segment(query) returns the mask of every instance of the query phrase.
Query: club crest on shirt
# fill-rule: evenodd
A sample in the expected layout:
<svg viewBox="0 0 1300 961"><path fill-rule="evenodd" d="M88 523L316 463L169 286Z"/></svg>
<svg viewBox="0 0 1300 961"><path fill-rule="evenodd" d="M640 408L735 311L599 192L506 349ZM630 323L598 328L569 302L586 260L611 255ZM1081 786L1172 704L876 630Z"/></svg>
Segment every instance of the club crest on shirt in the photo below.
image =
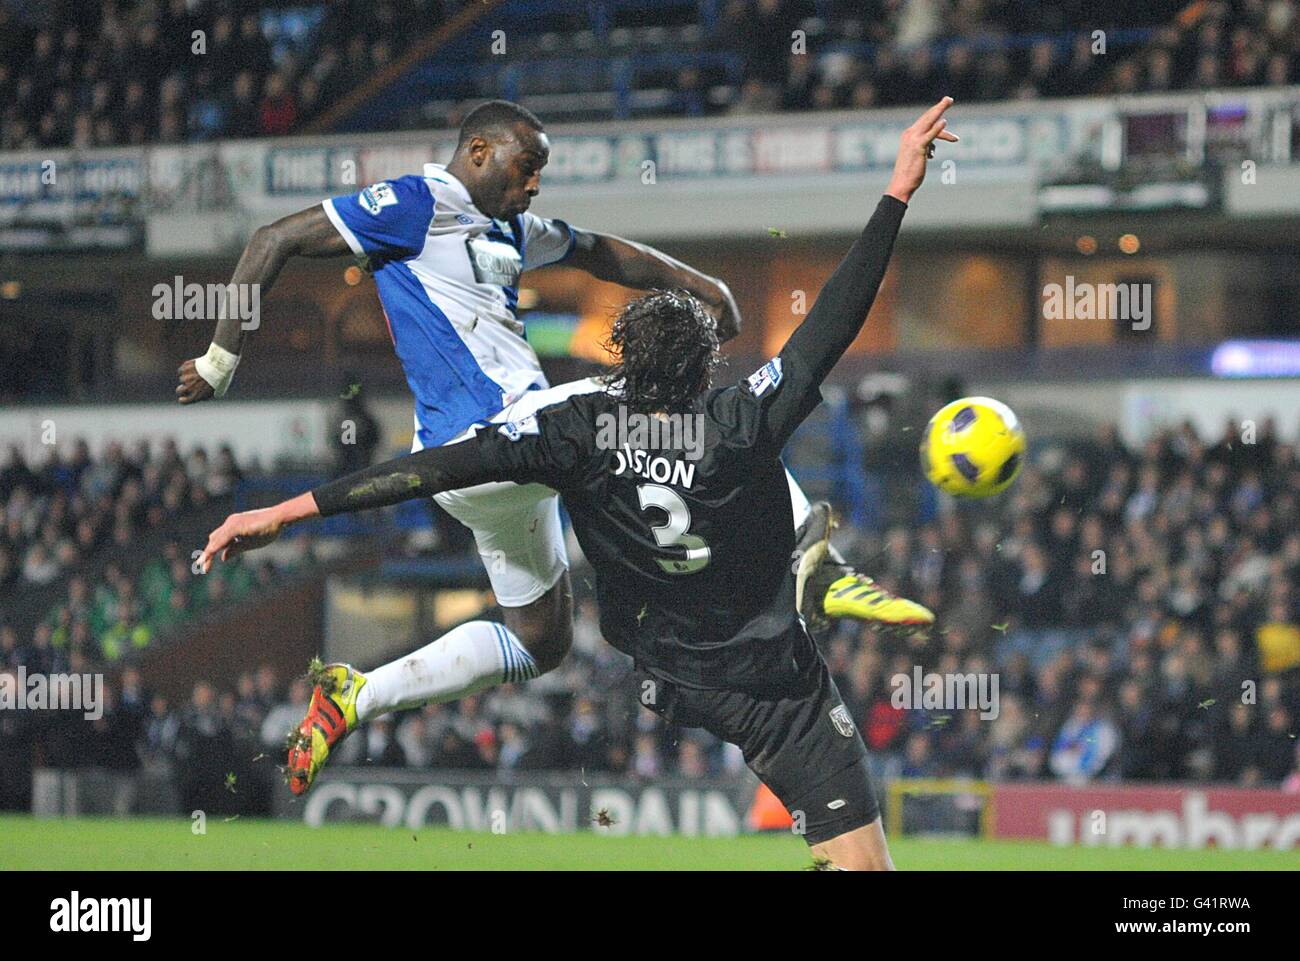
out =
<svg viewBox="0 0 1300 961"><path fill-rule="evenodd" d="M845 737L852 737L855 729L853 721L846 707L842 703L831 710L829 717L832 723L839 734Z"/></svg>
<svg viewBox="0 0 1300 961"><path fill-rule="evenodd" d="M747 378L747 387L754 396L762 396L767 390L777 387L780 383L783 375L781 358L777 356Z"/></svg>
<svg viewBox="0 0 1300 961"><path fill-rule="evenodd" d="M390 183L386 182L380 182L367 187L360 192L358 199L359 204L373 216L377 216L383 207L399 204L399 200Z"/></svg>

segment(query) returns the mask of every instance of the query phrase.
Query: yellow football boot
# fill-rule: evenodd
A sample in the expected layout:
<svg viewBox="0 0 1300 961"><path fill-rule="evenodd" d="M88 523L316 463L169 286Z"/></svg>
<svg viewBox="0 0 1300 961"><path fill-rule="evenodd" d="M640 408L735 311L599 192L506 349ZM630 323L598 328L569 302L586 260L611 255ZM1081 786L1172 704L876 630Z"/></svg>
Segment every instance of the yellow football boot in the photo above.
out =
<svg viewBox="0 0 1300 961"><path fill-rule="evenodd" d="M288 761L285 772L291 791L296 795L305 794L313 784L317 774L327 761L331 750L358 726L356 705L359 692L366 684L366 677L349 665L340 663L324 665L316 658L309 668L309 676L314 686L309 709L302 722L288 737Z"/></svg>
<svg viewBox="0 0 1300 961"><path fill-rule="evenodd" d="M825 616L832 619L849 618L892 626L924 626L934 623L934 614L923 606L908 599L895 596L870 578L849 569L847 573L832 582L822 597L822 605Z"/></svg>
<svg viewBox="0 0 1300 961"><path fill-rule="evenodd" d="M894 595L871 579L844 563L830 543L830 534L835 525L831 505L824 501L813 504L809 516L797 533L796 559L796 606L812 627L822 627L831 619L847 618L888 626L924 626L934 623L934 614L920 604Z"/></svg>

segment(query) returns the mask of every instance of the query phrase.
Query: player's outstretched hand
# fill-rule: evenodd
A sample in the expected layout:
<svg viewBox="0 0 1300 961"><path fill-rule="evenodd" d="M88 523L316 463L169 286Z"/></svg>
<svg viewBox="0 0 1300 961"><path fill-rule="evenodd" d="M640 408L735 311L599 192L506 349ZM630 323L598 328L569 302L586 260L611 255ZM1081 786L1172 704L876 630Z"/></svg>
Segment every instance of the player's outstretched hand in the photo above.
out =
<svg viewBox="0 0 1300 961"><path fill-rule="evenodd" d="M943 115L953 102L953 98L945 96L904 131L900 139L900 146L893 173L887 193L905 203L909 202L912 195L921 185L925 177L927 162L934 154L934 140L958 143L959 137L946 129L947 122Z"/></svg>
<svg viewBox="0 0 1300 961"><path fill-rule="evenodd" d="M224 561L232 559L240 554L266 545L276 540L281 534L285 521L284 515L278 506L234 514L227 517L223 524L210 534L207 545L198 558L201 571L206 574L217 556Z"/></svg>
<svg viewBox="0 0 1300 961"><path fill-rule="evenodd" d="M195 403L211 399L215 393L211 385L198 373L194 358L183 362L177 370L179 383L175 391L179 402L183 404Z"/></svg>

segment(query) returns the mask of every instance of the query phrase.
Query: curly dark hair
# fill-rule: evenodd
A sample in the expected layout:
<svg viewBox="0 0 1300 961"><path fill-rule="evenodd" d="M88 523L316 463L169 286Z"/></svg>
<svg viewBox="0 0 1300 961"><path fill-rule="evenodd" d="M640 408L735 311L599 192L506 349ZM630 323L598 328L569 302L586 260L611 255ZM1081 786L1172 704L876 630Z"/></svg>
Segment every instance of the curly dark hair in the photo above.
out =
<svg viewBox="0 0 1300 961"><path fill-rule="evenodd" d="M711 385L712 375L719 362L719 341L716 322L702 302L683 289L650 292L627 303L615 318L605 347L615 359L607 378L609 386L631 410L644 413L685 411L699 395Z"/></svg>

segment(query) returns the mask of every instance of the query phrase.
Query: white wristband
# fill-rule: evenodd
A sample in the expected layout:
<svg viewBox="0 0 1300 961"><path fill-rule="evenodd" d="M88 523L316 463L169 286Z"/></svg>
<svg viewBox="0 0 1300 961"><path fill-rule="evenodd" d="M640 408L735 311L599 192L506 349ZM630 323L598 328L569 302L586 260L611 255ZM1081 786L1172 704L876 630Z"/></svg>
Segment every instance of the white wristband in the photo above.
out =
<svg viewBox="0 0 1300 961"><path fill-rule="evenodd" d="M215 396L219 398L225 395L233 378L234 373L240 359L238 355L212 343L204 356L195 359L195 370L213 389Z"/></svg>

